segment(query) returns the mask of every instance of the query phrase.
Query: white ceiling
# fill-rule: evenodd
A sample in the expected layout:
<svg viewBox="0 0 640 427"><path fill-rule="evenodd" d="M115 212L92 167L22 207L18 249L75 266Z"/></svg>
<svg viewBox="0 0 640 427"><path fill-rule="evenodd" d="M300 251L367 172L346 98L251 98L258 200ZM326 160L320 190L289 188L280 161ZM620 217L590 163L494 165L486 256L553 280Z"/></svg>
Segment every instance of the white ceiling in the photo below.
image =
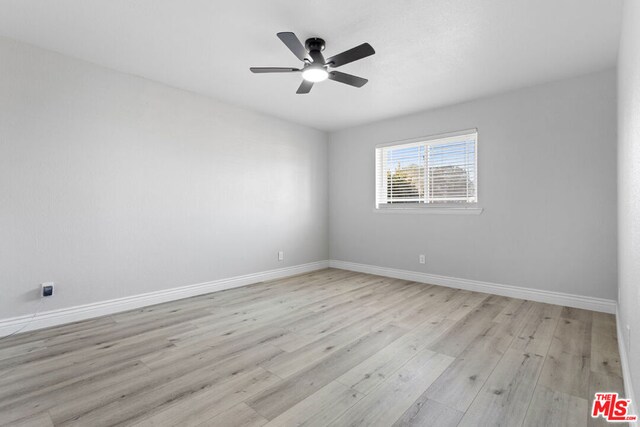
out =
<svg viewBox="0 0 640 427"><path fill-rule="evenodd" d="M0 0L0 35L26 42L115 69L214 97L218 99L324 130L333 130L380 119L476 98L489 94L615 66L621 16L621 0L323 0L319 1L281 0ZM323 37L327 41L326 57L368 41L377 52L374 56L340 67L341 71L369 78L369 83L360 90L331 81L317 84L309 95L296 95L300 74L253 75L247 70L251 66L300 66L299 62L275 35L280 31L293 31L303 40L312 36Z"/></svg>

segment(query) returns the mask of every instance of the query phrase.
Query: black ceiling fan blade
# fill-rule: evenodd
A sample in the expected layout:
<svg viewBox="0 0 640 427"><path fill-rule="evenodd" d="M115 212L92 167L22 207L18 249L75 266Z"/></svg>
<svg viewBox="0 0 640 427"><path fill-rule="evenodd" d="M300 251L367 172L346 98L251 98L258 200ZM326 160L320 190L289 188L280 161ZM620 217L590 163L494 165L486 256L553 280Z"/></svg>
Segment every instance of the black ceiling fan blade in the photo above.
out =
<svg viewBox="0 0 640 427"><path fill-rule="evenodd" d="M297 37L293 32L281 32L276 34L281 40L291 51L297 58L303 61L308 58L308 54L305 48Z"/></svg>
<svg viewBox="0 0 640 427"><path fill-rule="evenodd" d="M350 74L344 73L337 71L330 71L328 78L335 81L356 87L361 87L365 85L368 81L367 79L356 76Z"/></svg>
<svg viewBox="0 0 640 427"><path fill-rule="evenodd" d="M299 94L305 94L309 93L314 83L306 80L303 80L296 93Z"/></svg>
<svg viewBox="0 0 640 427"><path fill-rule="evenodd" d="M367 43L363 43L363 44L343 52L327 59L326 64L331 66L335 68L369 56L375 54L375 51L372 46Z"/></svg>
<svg viewBox="0 0 640 427"><path fill-rule="evenodd" d="M254 73L279 73L296 72L301 71L300 69L288 67L252 67L251 66L250 71Z"/></svg>

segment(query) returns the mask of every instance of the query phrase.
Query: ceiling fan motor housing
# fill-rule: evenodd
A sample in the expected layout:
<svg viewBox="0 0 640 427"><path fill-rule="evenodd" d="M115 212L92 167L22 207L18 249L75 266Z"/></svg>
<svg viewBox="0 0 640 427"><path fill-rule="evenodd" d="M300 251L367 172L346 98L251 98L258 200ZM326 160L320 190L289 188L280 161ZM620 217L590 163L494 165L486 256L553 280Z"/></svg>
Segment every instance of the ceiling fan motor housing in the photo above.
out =
<svg viewBox="0 0 640 427"><path fill-rule="evenodd" d="M306 48L309 53L309 56L313 62L314 66L321 66L325 64L325 60L321 52L325 49L325 41L320 38L310 38L306 40L305 45Z"/></svg>
<svg viewBox="0 0 640 427"><path fill-rule="evenodd" d="M306 48L309 52L316 50L320 52L322 52L325 48L325 42L322 38L310 38L306 40L305 44Z"/></svg>

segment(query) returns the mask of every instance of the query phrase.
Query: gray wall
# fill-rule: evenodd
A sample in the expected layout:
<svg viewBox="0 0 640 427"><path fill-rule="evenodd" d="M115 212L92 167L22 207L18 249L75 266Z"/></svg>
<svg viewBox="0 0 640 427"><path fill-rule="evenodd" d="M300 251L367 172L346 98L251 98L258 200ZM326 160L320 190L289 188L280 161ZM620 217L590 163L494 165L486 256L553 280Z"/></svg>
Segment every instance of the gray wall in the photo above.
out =
<svg viewBox="0 0 640 427"><path fill-rule="evenodd" d="M603 72L525 89L455 106L397 118L333 133L329 144L330 232L330 255L333 259L489 282L612 299L616 297L617 266L616 257L616 78L614 69ZM390 214L374 213L374 146L379 143L473 128L479 130L479 205L485 209L481 215ZM427 265L418 264L418 254L426 254Z"/></svg>
<svg viewBox="0 0 640 427"><path fill-rule="evenodd" d="M47 301L46 310L55 309L327 259L327 135L321 132L232 107L200 96L113 71L5 39L0 39L0 291L0 318L32 313L38 302L39 282L57 281L57 297ZM277 262L277 250L285 250L285 262Z"/></svg>
<svg viewBox="0 0 640 427"><path fill-rule="evenodd" d="M640 301L640 26L640 3L636 0L626 0L624 4L623 23L618 72L618 186L618 204L619 302L619 322L624 332L623 340L629 349L628 358L633 388L640 391L640 312L638 308ZM632 328L628 336L625 330L628 324ZM634 402L637 408L639 403Z"/></svg>
<svg viewBox="0 0 640 427"><path fill-rule="evenodd" d="M0 39L0 290L0 319L34 312L39 282L57 281L57 297L47 301L47 311L325 259L342 260L478 280L614 299L616 290L615 74L613 70L333 133L327 154L327 134L213 101L205 97L113 71L5 39ZM372 212L374 197L374 146L378 143L469 128L479 128L479 196L485 211L481 216L380 214ZM419 253L427 254L427 266L418 265ZM276 251L285 250L285 262L277 262Z"/></svg>

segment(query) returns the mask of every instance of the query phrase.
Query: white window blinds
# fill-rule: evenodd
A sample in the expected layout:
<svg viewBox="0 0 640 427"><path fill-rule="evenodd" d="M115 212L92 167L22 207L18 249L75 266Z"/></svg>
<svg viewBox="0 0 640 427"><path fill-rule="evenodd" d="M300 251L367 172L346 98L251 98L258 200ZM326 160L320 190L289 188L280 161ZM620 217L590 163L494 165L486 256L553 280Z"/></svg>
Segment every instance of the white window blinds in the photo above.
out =
<svg viewBox="0 0 640 427"><path fill-rule="evenodd" d="M376 204L377 208L415 204L449 206L473 203L477 203L477 132L474 130L446 136L430 138L420 141L387 145L376 148Z"/></svg>

